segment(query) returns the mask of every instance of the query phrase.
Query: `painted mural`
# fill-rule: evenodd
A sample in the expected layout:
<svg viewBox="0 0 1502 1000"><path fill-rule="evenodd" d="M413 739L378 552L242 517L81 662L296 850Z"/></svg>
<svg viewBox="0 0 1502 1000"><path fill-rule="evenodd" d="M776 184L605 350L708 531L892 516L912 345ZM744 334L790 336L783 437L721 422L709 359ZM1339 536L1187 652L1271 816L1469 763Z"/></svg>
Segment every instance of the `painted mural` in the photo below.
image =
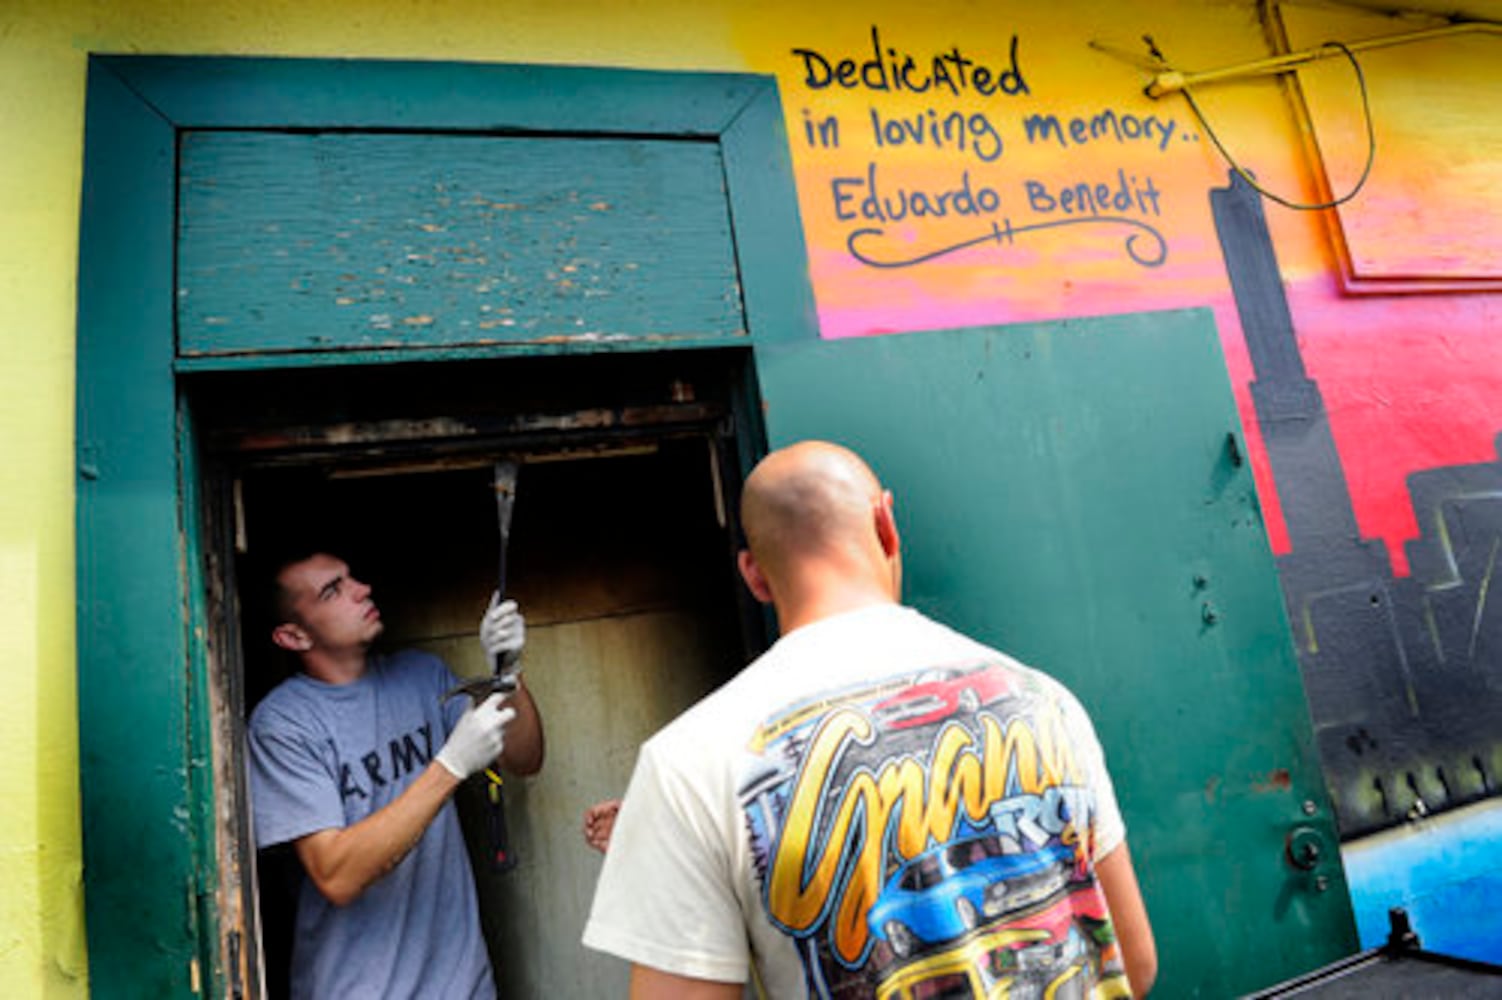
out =
<svg viewBox="0 0 1502 1000"><path fill-rule="evenodd" d="M1312 248L1276 239L1263 212L1327 241L1354 227L1364 246L1430 248L1422 261L1410 252L1399 269L1489 271L1492 240L1456 242L1445 261L1432 261L1454 204L1477 208L1473 185L1433 199L1434 229L1424 225L1426 191L1394 179L1427 151L1399 131L1418 111L1411 102L1370 108L1362 57L1353 52L1318 78L1324 159L1311 162L1311 180L1263 169L1269 147L1234 117L1217 150L1206 129L1227 106L1219 93L1200 92L1198 118L1180 94L1153 100L1143 90L1183 44L1169 25L1144 19L1137 39L1122 31L1091 35L1031 24L974 31L853 20L792 36L779 67L823 336L844 337L1204 304L1216 309L1231 377L1248 432L1329 782L1347 837L1492 795L1502 766L1502 742L1487 723L1502 707L1496 632L1485 598L1502 532L1502 492L1492 439L1502 427L1496 347L1455 329L1456 312L1488 314L1490 299L1433 305L1408 295L1350 301L1336 281L1343 242ZM1358 190L1331 223L1260 198L1247 181L1254 174L1293 204L1317 202L1358 182L1365 114L1383 151L1369 204ZM1328 21L1352 42L1416 27L1348 16ZM1441 383L1476 404L1459 411L1403 401L1404 394L1439 392ZM1300 9L1299 38L1315 37L1321 19ZM1384 349L1360 353L1350 341L1357 329ZM1327 78L1355 67L1357 78L1340 93ZM1225 161L1238 138L1246 151L1245 163ZM1395 214L1394 190L1416 207Z"/></svg>
<svg viewBox="0 0 1502 1000"><path fill-rule="evenodd" d="M1493 650L1499 633L1486 599L1502 528L1497 506L1502 494L1502 468L1493 463L1417 471L1408 480L1423 532L1406 546L1411 573L1404 579L1394 575L1382 546L1360 536L1318 382L1309 378L1298 350L1259 196L1238 176L1225 188L1212 191L1216 220L1257 376L1251 388L1282 501L1291 548L1278 559L1324 769L1345 835L1354 836L1493 795L1499 761L1495 725L1502 702L1492 678L1500 673Z"/></svg>

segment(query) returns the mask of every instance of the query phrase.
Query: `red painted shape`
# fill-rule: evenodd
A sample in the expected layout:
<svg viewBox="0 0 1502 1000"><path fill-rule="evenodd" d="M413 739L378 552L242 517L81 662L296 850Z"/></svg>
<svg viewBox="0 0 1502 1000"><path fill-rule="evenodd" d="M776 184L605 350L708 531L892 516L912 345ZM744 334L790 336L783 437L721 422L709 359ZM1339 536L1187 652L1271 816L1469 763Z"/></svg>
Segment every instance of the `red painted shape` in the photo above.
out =
<svg viewBox="0 0 1502 1000"><path fill-rule="evenodd" d="M1305 369L1320 386L1360 533L1385 542L1396 576L1409 573L1404 543L1418 536L1419 529L1407 487L1407 477L1417 471L1499 461L1495 443L1502 430L1502 339L1494 333L1502 316L1502 295L1440 297L1342 298L1331 295L1324 280L1287 285Z"/></svg>

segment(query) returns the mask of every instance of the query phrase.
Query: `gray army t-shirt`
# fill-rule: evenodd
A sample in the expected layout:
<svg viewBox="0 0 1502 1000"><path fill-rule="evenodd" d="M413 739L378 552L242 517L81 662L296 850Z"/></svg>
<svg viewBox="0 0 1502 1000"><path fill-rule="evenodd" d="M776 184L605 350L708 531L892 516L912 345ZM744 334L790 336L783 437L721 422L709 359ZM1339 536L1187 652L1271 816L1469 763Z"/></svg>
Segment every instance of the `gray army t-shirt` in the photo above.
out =
<svg viewBox="0 0 1502 1000"><path fill-rule="evenodd" d="M330 685L299 674L279 685L254 709L248 729L250 780L257 846L264 847L292 841L322 829L351 826L391 802L417 777L441 747L467 703L461 697L442 705L440 698L457 680L439 658L411 649L389 656L372 656L365 675L351 684ZM306 879L301 890L293 952L292 988L294 997L343 998L387 997L490 998L496 993L480 928L474 881L453 801L445 804L415 848L392 870L346 907L335 907Z"/></svg>

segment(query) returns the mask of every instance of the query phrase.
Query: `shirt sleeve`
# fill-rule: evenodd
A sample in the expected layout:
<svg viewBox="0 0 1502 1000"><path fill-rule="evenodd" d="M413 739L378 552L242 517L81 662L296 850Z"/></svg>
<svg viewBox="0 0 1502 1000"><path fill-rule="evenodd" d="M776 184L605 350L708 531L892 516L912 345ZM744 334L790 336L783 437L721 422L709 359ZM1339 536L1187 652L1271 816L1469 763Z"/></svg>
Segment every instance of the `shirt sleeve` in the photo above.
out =
<svg viewBox="0 0 1502 1000"><path fill-rule="evenodd" d="M746 983L749 974L750 954L730 858L728 837L734 835L734 824L727 831L701 788L695 789L682 772L671 766L671 755L649 741L642 750L617 819L583 938L584 946L675 975L721 982Z"/></svg>
<svg viewBox="0 0 1502 1000"><path fill-rule="evenodd" d="M1094 810L1092 818L1094 849L1090 859L1097 863L1125 840L1125 826L1114 791L1114 786L1105 762L1104 752L1088 714L1073 694L1060 686L1061 707L1075 745L1082 756L1080 763L1085 774Z"/></svg>
<svg viewBox="0 0 1502 1000"><path fill-rule="evenodd" d="M313 738L299 729L286 717L274 711L256 712L248 729L249 780L257 846L265 847L294 840L319 830L345 826L345 815L337 775L320 756Z"/></svg>

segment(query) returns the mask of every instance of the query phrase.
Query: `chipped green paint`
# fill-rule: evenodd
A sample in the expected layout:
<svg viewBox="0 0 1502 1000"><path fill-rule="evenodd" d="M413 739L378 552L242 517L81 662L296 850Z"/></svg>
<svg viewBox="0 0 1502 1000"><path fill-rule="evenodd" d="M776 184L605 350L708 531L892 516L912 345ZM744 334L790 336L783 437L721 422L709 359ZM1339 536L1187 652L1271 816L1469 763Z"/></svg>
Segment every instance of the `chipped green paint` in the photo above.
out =
<svg viewBox="0 0 1502 1000"><path fill-rule="evenodd" d="M178 309L180 354L194 356L263 352L541 343L710 342L746 337L719 142L586 137L188 132L181 143Z"/></svg>
<svg viewBox="0 0 1502 1000"><path fill-rule="evenodd" d="M177 504L176 403L171 368L171 265L173 254L173 129L108 68L96 62L90 66L79 289L77 419L80 475L77 500L80 778L82 785L86 915L92 992L97 996L179 996L191 990L199 960L196 902L200 877L189 831L196 808L189 789L189 688L182 536Z"/></svg>

